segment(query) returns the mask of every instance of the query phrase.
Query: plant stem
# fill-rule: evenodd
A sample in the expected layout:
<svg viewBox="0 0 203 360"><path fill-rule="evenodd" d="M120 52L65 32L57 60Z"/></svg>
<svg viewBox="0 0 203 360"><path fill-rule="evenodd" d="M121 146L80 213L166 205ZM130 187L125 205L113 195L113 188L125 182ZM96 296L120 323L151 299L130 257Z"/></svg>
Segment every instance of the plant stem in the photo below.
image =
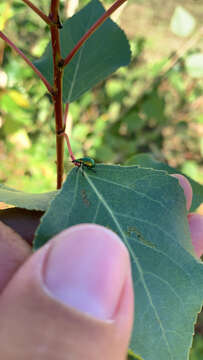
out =
<svg viewBox="0 0 203 360"><path fill-rule="evenodd" d="M117 0L101 17L97 20L83 36L72 50L65 59L61 61L62 66L66 66L81 47L88 39L97 29L100 25L101 26L104 21L118 8L125 2L128 0Z"/></svg>
<svg viewBox="0 0 203 360"><path fill-rule="evenodd" d="M30 1L28 0L21 0L25 3L39 16L49 25L53 24L52 23L51 19L38 8Z"/></svg>
<svg viewBox="0 0 203 360"><path fill-rule="evenodd" d="M66 141L69 153L72 160L72 161L75 160L75 157L72 151L68 135L64 132L62 135L64 136Z"/></svg>
<svg viewBox="0 0 203 360"><path fill-rule="evenodd" d="M63 180L64 163L64 136L61 136L65 130L63 118L62 95L62 84L63 70L59 64L61 60L61 52L59 32L58 24L60 23L59 18L59 0L51 0L50 11L49 17L53 23L50 25L52 48L53 53L54 75L54 92L52 96L54 105L55 118L56 130L56 141L57 163L57 189L61 188Z"/></svg>
<svg viewBox="0 0 203 360"><path fill-rule="evenodd" d="M15 46L13 42L9 39L0 31L0 38L1 38L15 51L20 55L23 59L33 70L40 78L43 82L49 92L52 94L53 90L53 89L51 85L42 74L34 65L20 49Z"/></svg>

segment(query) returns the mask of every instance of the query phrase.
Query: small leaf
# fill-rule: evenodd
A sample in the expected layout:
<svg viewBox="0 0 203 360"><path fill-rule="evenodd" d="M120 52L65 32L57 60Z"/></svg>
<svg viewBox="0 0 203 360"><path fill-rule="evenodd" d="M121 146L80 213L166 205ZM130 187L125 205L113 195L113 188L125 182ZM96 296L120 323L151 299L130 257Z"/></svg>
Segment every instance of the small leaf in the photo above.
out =
<svg viewBox="0 0 203 360"><path fill-rule="evenodd" d="M152 154L148 153L145 153L141 154L135 155L130 158L126 164L129 165L138 165L143 167L148 168L167 171L170 174L175 174L175 173L183 175L187 178L191 185L193 190L193 195L192 204L190 210L191 212L196 210L203 201L203 185L200 184L194 180L184 174L177 169L169 166L165 163L158 161Z"/></svg>
<svg viewBox="0 0 203 360"><path fill-rule="evenodd" d="M190 35L193 31L195 27L196 23L196 22L193 16L185 9L181 6L177 6L175 9L175 10L171 19L170 28L173 33L177 35L182 37L186 37Z"/></svg>
<svg viewBox="0 0 203 360"><path fill-rule="evenodd" d="M0 4L0 30L4 30L6 24L11 17L13 17L14 13L12 6L9 2L6 1Z"/></svg>
<svg viewBox="0 0 203 360"><path fill-rule="evenodd" d="M9 139L10 142L14 144L16 148L21 149L29 149L31 146L31 142L27 133L25 129L21 128L21 129L11 134L8 139ZM6 128L9 133L9 127L6 127ZM12 123L11 124L12 126Z"/></svg>
<svg viewBox="0 0 203 360"><path fill-rule="evenodd" d="M46 211L49 206L50 203L56 195L57 191L50 192L37 194L26 193L0 184L0 202L3 202L10 205L15 205L16 207L23 208L30 210L35 210Z"/></svg>
<svg viewBox="0 0 203 360"><path fill-rule="evenodd" d="M65 67L63 83L63 103L69 103L75 100L85 92L104 79L120 67L129 64L131 55L128 41L123 31L111 19L107 19L95 32L87 41L73 58L69 64ZM100 17L105 12L104 8L98 0L93 0L74 16L66 20L60 33L60 39L62 50L62 56L65 58L85 33ZM51 44L49 44L42 58L34 62L35 66L39 69L49 82L53 85L53 65Z"/></svg>
<svg viewBox="0 0 203 360"><path fill-rule="evenodd" d="M135 316L130 346L131 354L135 353L145 360L155 360L160 359L169 360L176 359L187 360L190 347L197 313L200 309L203 297L202 279L203 275L203 265L194 258L188 226L184 194L176 179L161 171L132 166L128 167L96 165L96 174L85 168L83 177L80 170L73 169L68 176L61 191L57 194L46 213L41 219L41 223L37 231L35 241L35 250L41 246L52 237L61 231L73 225L80 223L96 223L111 229L118 234L127 247L130 253L135 296Z"/></svg>
<svg viewBox="0 0 203 360"><path fill-rule="evenodd" d="M193 54L187 57L185 61L187 71L191 77L198 78L203 77L203 53L195 53L197 54Z"/></svg>
<svg viewBox="0 0 203 360"><path fill-rule="evenodd" d="M30 107L28 106L30 105L28 100L26 96L24 95L26 94L22 94L18 91L14 90L10 90L9 89L8 94L15 102L15 103L21 107L26 108Z"/></svg>

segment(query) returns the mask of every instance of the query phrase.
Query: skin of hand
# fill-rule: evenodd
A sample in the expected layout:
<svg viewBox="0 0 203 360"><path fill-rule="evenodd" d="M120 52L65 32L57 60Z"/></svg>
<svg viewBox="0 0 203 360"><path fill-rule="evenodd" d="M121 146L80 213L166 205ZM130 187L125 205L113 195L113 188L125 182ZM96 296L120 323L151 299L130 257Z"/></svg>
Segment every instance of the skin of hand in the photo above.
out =
<svg viewBox="0 0 203 360"><path fill-rule="evenodd" d="M96 224L80 224L63 231L52 239L33 255L30 245L8 226L0 221L0 340L1 358L5 360L65 360L69 359L76 360L84 359L91 360L110 360L114 359L125 360L132 327L134 308L133 290L129 257L127 250L117 235L110 230ZM188 214L192 242L197 256L203 254L203 216L196 214ZM192 198L191 186L182 175L172 175L178 178L186 197L186 206L189 211Z"/></svg>

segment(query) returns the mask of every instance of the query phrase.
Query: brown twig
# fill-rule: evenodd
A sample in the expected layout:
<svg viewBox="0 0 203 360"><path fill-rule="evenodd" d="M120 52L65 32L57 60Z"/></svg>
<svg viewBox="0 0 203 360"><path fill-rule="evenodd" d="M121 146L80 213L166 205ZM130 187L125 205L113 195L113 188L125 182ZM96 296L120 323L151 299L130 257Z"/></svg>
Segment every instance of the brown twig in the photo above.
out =
<svg viewBox="0 0 203 360"><path fill-rule="evenodd" d="M171 58L169 58L167 63L164 68L162 75L162 76L166 74L170 70L173 68L180 59L182 57L183 57L188 50L197 43L203 34L203 25L198 31L194 33L194 35L185 42L182 44Z"/></svg>

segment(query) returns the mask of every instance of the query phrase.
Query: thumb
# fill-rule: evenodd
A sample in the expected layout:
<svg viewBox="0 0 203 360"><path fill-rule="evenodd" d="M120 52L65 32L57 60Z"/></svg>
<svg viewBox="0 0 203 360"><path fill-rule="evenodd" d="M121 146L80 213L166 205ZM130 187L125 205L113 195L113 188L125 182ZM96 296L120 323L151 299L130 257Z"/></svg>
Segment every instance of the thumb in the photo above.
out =
<svg viewBox="0 0 203 360"><path fill-rule="evenodd" d="M103 359L110 360L114 359L121 360L125 359L133 321L133 295L129 256L125 247L116 234L102 226L90 224L81 224L68 229L59 234L46 245L30 257L11 280L0 297L0 344L2 359L7 360L32 360L37 359L50 360L70 358L76 360L82 359L97 360Z"/></svg>

